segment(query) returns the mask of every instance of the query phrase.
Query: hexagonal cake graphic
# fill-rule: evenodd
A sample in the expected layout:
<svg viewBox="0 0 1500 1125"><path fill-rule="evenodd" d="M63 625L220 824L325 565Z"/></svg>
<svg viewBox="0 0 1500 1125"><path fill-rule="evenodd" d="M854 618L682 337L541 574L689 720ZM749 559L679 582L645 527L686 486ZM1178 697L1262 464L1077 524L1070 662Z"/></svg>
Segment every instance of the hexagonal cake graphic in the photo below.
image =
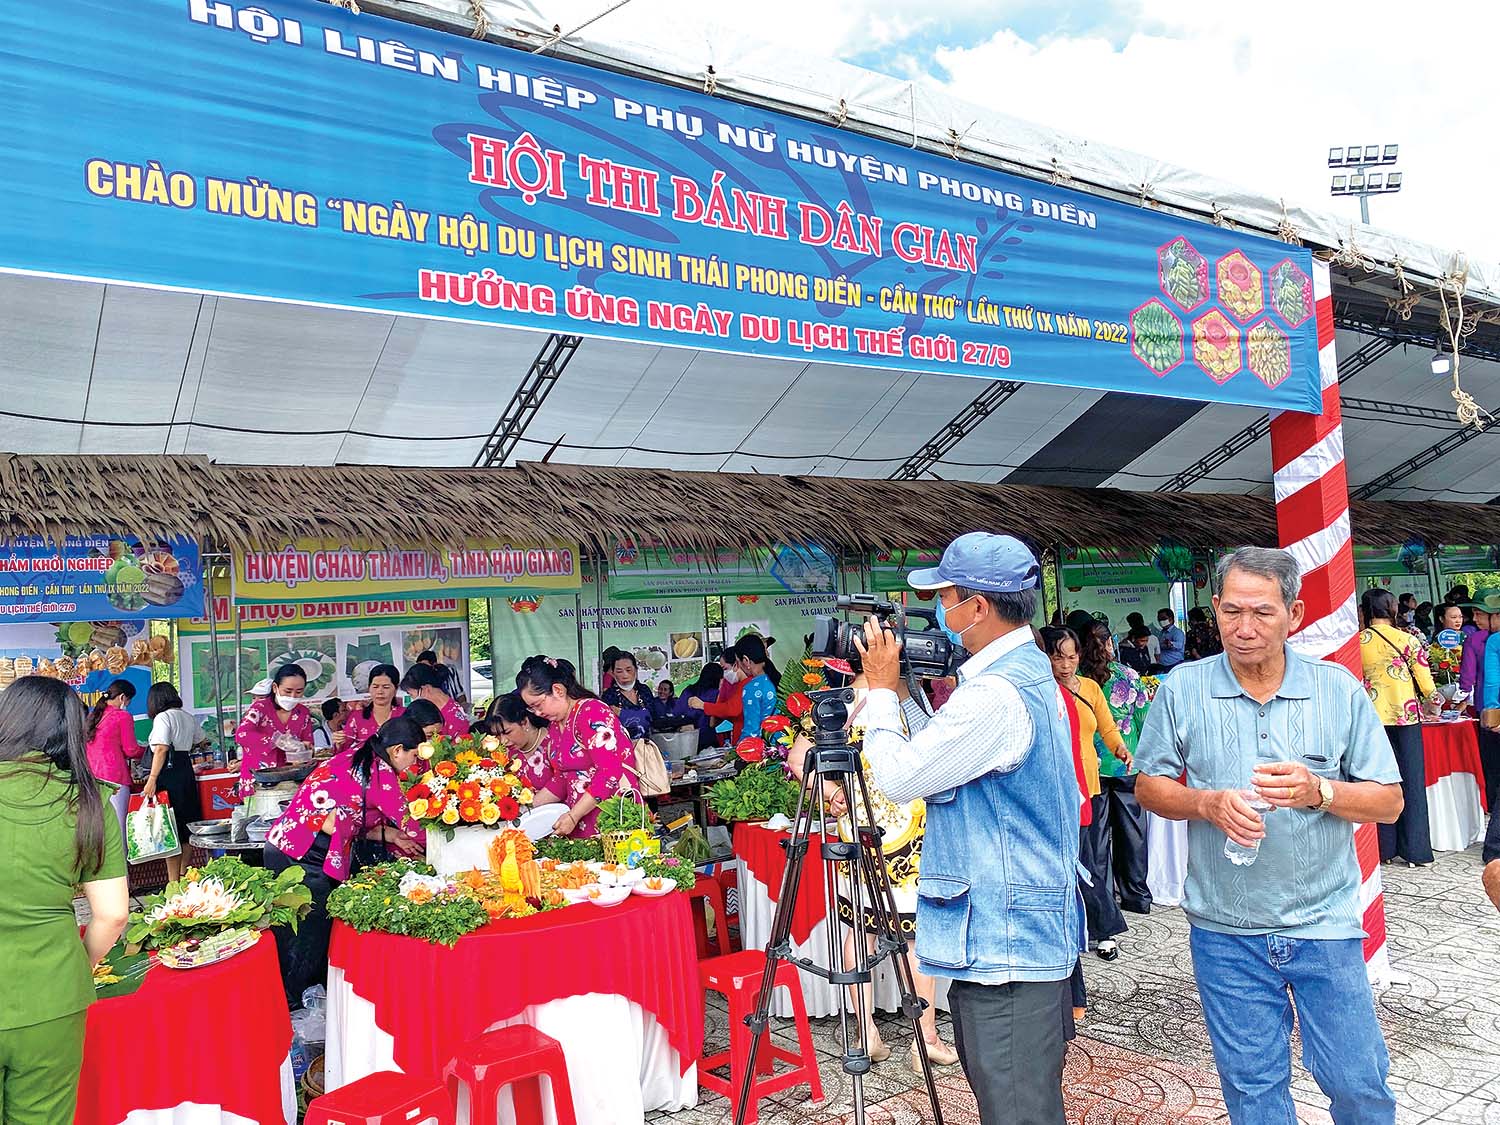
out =
<svg viewBox="0 0 1500 1125"><path fill-rule="evenodd" d="M1218 260L1216 268L1217 285L1220 303L1239 321L1249 321L1264 310L1263 273L1241 251L1236 250Z"/></svg>
<svg viewBox="0 0 1500 1125"><path fill-rule="evenodd" d="M1193 358L1216 383L1224 384L1242 369L1240 349L1241 330L1219 310L1213 309L1193 323Z"/></svg>
<svg viewBox="0 0 1500 1125"><path fill-rule="evenodd" d="M1270 298L1273 309L1292 327L1297 327L1313 315L1314 305L1310 278L1304 271L1290 260L1284 260L1272 268L1269 280Z"/></svg>
<svg viewBox="0 0 1500 1125"><path fill-rule="evenodd" d="M1190 312L1209 299L1209 262L1184 238L1178 237L1158 249L1159 279L1162 290L1168 297L1183 309Z"/></svg>
<svg viewBox="0 0 1500 1125"><path fill-rule="evenodd" d="M1267 318L1250 328L1246 336L1246 348L1249 367L1253 374L1270 388L1275 388L1290 375L1291 357L1290 341L1286 334Z"/></svg>
<svg viewBox="0 0 1500 1125"><path fill-rule="evenodd" d="M1153 298L1132 312L1130 317L1132 354L1160 377L1184 361L1183 325L1161 300Z"/></svg>

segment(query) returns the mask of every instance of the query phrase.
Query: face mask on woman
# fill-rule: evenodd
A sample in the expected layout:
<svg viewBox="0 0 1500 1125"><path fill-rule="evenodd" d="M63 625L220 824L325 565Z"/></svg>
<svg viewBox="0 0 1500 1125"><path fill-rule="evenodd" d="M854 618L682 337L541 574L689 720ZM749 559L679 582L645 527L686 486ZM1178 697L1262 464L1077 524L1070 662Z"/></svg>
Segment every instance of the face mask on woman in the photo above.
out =
<svg viewBox="0 0 1500 1125"><path fill-rule="evenodd" d="M298 697L287 696L283 695L277 695L275 699L277 706L282 710L287 711L291 711L301 704L302 700Z"/></svg>
<svg viewBox="0 0 1500 1125"><path fill-rule="evenodd" d="M738 668L732 667L725 670L722 677L724 682L731 685L738 683L742 678L742 674Z"/></svg>

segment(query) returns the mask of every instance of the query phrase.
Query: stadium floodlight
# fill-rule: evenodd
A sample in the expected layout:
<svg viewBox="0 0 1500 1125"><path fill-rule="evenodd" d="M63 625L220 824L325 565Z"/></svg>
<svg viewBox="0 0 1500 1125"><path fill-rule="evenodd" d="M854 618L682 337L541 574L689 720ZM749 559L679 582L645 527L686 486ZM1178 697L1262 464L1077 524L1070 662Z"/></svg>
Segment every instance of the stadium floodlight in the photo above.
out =
<svg viewBox="0 0 1500 1125"><path fill-rule="evenodd" d="M1403 173L1397 171L1393 171L1388 174L1386 178L1386 192L1396 192L1401 189L1403 177Z"/></svg>
<svg viewBox="0 0 1500 1125"><path fill-rule="evenodd" d="M1376 172L1372 172L1366 175L1366 189L1371 192L1384 191L1384 177L1382 173Z"/></svg>
<svg viewBox="0 0 1500 1125"><path fill-rule="evenodd" d="M1345 175L1337 174L1332 177L1331 193L1335 195L1342 195L1347 193L1347 183L1348 177Z"/></svg>
<svg viewBox="0 0 1500 1125"><path fill-rule="evenodd" d="M1366 178L1363 172L1355 172L1349 176L1349 188L1350 192L1355 193L1363 192L1366 188Z"/></svg>
<svg viewBox="0 0 1500 1125"><path fill-rule="evenodd" d="M1389 144L1384 146L1381 159L1382 164L1395 164L1398 158L1398 152L1399 146L1396 144Z"/></svg>
<svg viewBox="0 0 1500 1125"><path fill-rule="evenodd" d="M1365 146L1364 153L1364 163L1369 164L1377 163L1380 159L1381 151L1381 145L1371 145Z"/></svg>
<svg viewBox="0 0 1500 1125"><path fill-rule="evenodd" d="M1329 167L1345 169L1346 175L1334 175L1330 182L1330 194L1337 196L1355 196L1359 199L1361 222L1369 223L1368 197L1373 194L1388 194L1399 192L1403 185L1403 174L1397 171L1375 172L1374 168L1387 168L1396 163L1399 153L1399 144L1359 144L1329 147Z"/></svg>
<svg viewBox="0 0 1500 1125"><path fill-rule="evenodd" d="M1341 147L1330 147L1329 152L1328 163L1330 167L1339 167L1343 165L1344 149Z"/></svg>

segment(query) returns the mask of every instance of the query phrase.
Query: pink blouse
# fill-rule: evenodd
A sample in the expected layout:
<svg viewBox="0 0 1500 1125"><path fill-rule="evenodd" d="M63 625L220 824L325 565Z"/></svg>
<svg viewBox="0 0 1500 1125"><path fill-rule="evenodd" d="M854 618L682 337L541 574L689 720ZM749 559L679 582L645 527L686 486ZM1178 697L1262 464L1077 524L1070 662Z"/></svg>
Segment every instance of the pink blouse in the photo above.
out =
<svg viewBox="0 0 1500 1125"><path fill-rule="evenodd" d="M573 806L586 792L600 802L618 793L626 777L625 768L635 768L633 743L628 733L610 708L599 699L587 699L576 704L566 720L550 727L546 742L546 759L540 787L558 796L566 805ZM582 819L572 835L581 837L596 835L597 812L596 808Z"/></svg>
<svg viewBox="0 0 1500 1125"><path fill-rule="evenodd" d="M126 759L139 759L145 750L136 740L134 717L124 708L108 707L87 747L87 758L91 769L97 779L128 786L130 782L130 770Z"/></svg>
<svg viewBox="0 0 1500 1125"><path fill-rule="evenodd" d="M442 735L450 739L455 739L468 736L472 720L465 710L451 696L448 701L441 709L443 721Z"/></svg>
<svg viewBox="0 0 1500 1125"><path fill-rule="evenodd" d="M301 859L313 844L330 813L334 820L323 870L330 878L341 882L349 877L352 843L361 832L390 822L418 843L425 844L425 832L408 814L405 798L394 770L377 756L371 759L371 777L367 786L355 775L352 762L355 751L349 748L320 765L304 781L285 812L271 828L266 841L292 859Z"/></svg>
<svg viewBox="0 0 1500 1125"><path fill-rule="evenodd" d="M365 704L359 704L352 708L345 722L343 729L346 737L345 746L350 749L357 749L378 731L380 724L373 715L369 718L365 718ZM404 708L398 703L393 705L390 718L400 717L404 712Z"/></svg>
<svg viewBox="0 0 1500 1125"><path fill-rule="evenodd" d="M247 710L235 733L235 740L242 753L237 791L243 796L253 794L255 787L252 770L286 765L285 755L275 744L276 735L287 732L299 740L311 744L313 737L313 727L310 712L303 704L295 707L284 724L279 720L276 704L271 696L258 697Z"/></svg>

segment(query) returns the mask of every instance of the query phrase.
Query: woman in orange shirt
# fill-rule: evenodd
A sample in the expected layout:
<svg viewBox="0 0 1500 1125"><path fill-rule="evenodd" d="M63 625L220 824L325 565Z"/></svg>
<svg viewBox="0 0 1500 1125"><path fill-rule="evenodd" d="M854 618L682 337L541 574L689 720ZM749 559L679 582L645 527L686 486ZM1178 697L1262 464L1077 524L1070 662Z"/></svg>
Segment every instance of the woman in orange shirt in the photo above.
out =
<svg viewBox="0 0 1500 1125"><path fill-rule="evenodd" d="M1052 627L1042 630L1043 644L1050 658L1057 683L1076 701L1080 731L1080 750L1090 803L1092 823L1080 829L1080 862L1091 876L1092 885L1082 886L1089 938L1096 943L1100 958L1112 961L1118 956L1117 936L1128 929L1115 897L1112 883L1110 855L1100 833L1103 800L1099 778L1099 759L1094 737L1096 733L1113 755L1128 767L1132 760L1099 684L1078 674L1081 647L1077 635L1067 628Z"/></svg>

